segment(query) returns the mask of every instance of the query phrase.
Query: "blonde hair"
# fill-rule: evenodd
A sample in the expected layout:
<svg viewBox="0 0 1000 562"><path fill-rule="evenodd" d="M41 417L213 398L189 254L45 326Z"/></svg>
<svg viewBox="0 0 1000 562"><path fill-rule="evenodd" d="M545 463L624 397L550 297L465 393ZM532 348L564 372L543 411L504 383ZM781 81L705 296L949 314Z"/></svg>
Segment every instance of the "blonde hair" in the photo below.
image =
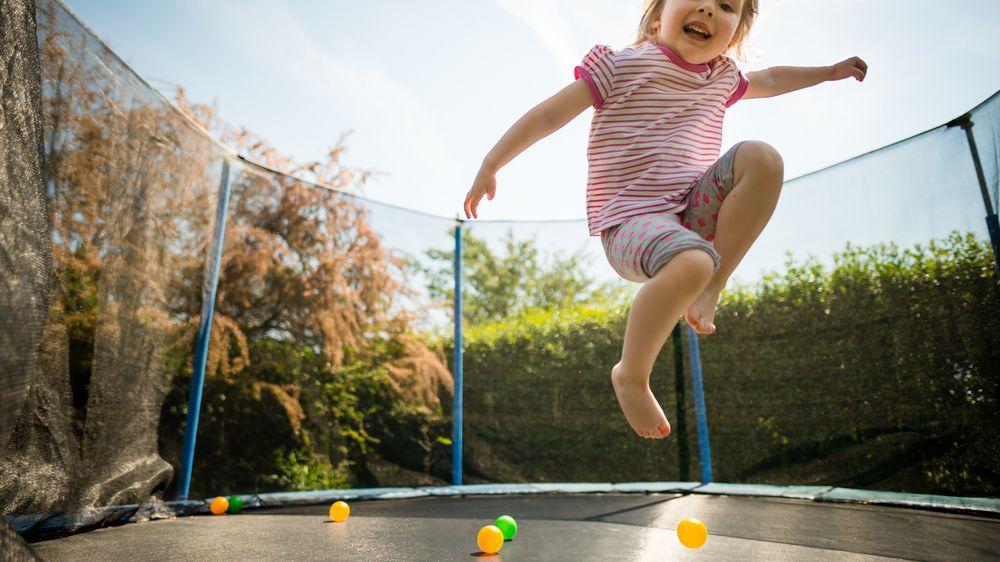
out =
<svg viewBox="0 0 1000 562"><path fill-rule="evenodd" d="M750 30L758 13L758 0L744 0L740 19L731 41L724 54L742 60L744 56L744 48L748 42ZM656 36L652 24L660 18L666 0L644 0L643 15L638 28L636 40L630 47L635 47Z"/></svg>

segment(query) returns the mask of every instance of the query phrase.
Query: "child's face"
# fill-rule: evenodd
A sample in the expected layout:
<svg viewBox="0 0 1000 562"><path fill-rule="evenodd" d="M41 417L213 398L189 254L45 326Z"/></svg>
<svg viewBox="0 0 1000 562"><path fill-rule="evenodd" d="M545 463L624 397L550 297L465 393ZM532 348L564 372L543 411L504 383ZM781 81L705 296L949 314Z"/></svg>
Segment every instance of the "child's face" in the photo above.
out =
<svg viewBox="0 0 1000 562"><path fill-rule="evenodd" d="M666 0L659 20L653 23L656 41L669 48L690 64L702 64L712 60L722 54L729 46L740 20L744 0ZM693 32L684 30L696 22L702 24L710 35L705 39Z"/></svg>

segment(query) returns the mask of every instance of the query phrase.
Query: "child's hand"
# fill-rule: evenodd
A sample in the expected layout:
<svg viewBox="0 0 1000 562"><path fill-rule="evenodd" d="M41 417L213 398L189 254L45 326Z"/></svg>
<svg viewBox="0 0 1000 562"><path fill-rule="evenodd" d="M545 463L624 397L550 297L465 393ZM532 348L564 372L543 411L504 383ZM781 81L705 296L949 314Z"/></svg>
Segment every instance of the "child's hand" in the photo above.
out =
<svg viewBox="0 0 1000 562"><path fill-rule="evenodd" d="M478 218L477 209L479 203L485 194L490 201L495 196L496 186L495 172L492 171L484 166L480 170L465 200L464 207L467 218L473 217Z"/></svg>
<svg viewBox="0 0 1000 562"><path fill-rule="evenodd" d="M868 67L866 63L860 58L855 56L844 60L832 66L833 72L833 76L832 80L836 81L846 78L853 77L860 82L864 80Z"/></svg>

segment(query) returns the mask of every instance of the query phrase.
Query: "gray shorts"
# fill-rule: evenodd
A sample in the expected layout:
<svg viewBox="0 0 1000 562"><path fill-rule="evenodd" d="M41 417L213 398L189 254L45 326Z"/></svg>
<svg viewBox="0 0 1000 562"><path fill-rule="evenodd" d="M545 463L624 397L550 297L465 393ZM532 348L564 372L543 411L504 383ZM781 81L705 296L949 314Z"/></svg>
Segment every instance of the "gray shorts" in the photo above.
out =
<svg viewBox="0 0 1000 562"><path fill-rule="evenodd" d="M655 213L631 217L624 222L603 231L601 237L606 256L613 269L624 279L641 283L649 280L675 255L682 251L690 249L700 249L712 256L716 270L719 265L719 256L712 245L719 211L723 201L733 187L733 166L737 150L742 143L738 143L718 159L693 185L687 197L687 206L681 214Z"/></svg>

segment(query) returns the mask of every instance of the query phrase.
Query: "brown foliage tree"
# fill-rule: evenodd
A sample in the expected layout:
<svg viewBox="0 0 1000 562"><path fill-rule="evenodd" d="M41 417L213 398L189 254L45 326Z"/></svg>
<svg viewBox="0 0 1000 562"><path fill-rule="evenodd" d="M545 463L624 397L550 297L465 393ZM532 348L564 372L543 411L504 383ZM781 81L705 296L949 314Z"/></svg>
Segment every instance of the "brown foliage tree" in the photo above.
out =
<svg viewBox="0 0 1000 562"><path fill-rule="evenodd" d="M390 364L405 355L409 317L395 305L404 292L400 263L383 252L378 237L365 222L365 210L346 193L361 186L368 174L342 165L343 136L326 161L296 165L249 132L224 126L207 108L190 103L178 92L178 103L188 116L168 104L56 2L38 1L38 28L44 114L47 195L52 247L51 297L35 379L0 462L0 498L4 513L76 512L86 519L89 506L143 502L166 487L173 469L160 456L158 437L161 409L176 374L190 368L194 336L203 300L206 263L215 226L222 162L233 163L232 191L217 308L212 333L209 373L231 383L249 365L251 343L263 339L290 341L323 354L330 367L361 362ZM277 396L290 439L299 439L303 412L296 386L245 380L245 412L265 396ZM420 373L430 373L429 385L446 387L451 377L439 361ZM205 131L214 132L258 165L238 162Z"/></svg>
<svg viewBox="0 0 1000 562"><path fill-rule="evenodd" d="M175 104L201 126L253 163L245 163L234 175L218 296L219 339L213 338L213 353L220 356L228 319L243 332L244 338L272 337L294 339L301 345L318 345L336 367L348 360L371 361L382 343L402 336L409 328L410 314L395 305L401 295L413 295L399 280L404 275L403 262L383 250L380 239L367 222L367 210L351 193L359 193L371 172L355 170L341 162L346 150L343 135L324 161L296 164L249 130L232 128L218 117L214 108L191 102L178 87ZM192 295L192 301L200 301L200 295ZM299 179L311 175L314 181Z"/></svg>

